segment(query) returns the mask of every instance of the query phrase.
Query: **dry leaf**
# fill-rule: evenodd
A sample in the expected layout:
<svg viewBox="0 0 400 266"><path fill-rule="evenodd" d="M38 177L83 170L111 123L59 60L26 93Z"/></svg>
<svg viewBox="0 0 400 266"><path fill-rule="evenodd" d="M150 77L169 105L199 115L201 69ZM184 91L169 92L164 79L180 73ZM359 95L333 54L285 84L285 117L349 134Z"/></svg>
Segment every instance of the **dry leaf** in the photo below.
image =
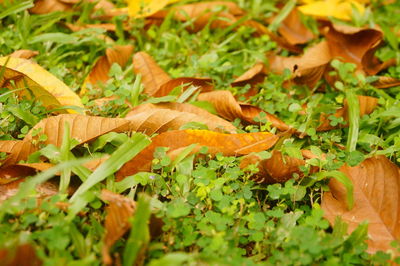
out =
<svg viewBox="0 0 400 266"><path fill-rule="evenodd" d="M264 64L259 62L260 63L257 63L252 67L240 76L234 80L230 85L234 87L239 86L244 86L248 84L252 85L250 86L252 87L259 83L263 82L267 73L266 68Z"/></svg>
<svg viewBox="0 0 400 266"><path fill-rule="evenodd" d="M372 113L373 111L376 107L378 103L378 99L374 97L367 96L363 96L359 95L358 97L360 108L360 118L364 115ZM325 131L333 129L340 127L338 126L331 126L330 124L330 120L328 119L329 115L323 114L322 114L320 118L321 124L317 129L317 131ZM348 114L348 104L346 99L344 102L344 106L341 108L337 110L335 114L332 114L336 117L343 117L345 121L349 121ZM345 125L340 125L341 128L342 127L346 127L349 125L347 124Z"/></svg>
<svg viewBox="0 0 400 266"><path fill-rule="evenodd" d="M369 28L359 28L343 25L328 23L326 27L323 27L322 32L325 36L328 43L332 58L337 58L344 61L356 64L358 69L364 71L370 75L374 75L386 67L393 63L393 61L382 63L373 55L381 43L383 38L383 34L380 30Z"/></svg>
<svg viewBox="0 0 400 266"><path fill-rule="evenodd" d="M347 207L346 194L346 190L342 184L335 179L331 179L329 185L330 191L324 193L321 206L325 212L325 217L333 226L336 215L349 224L348 230L350 234L362 221L368 221L368 235L370 239L367 241L369 246L368 251L373 252L391 249L390 242L394 240L400 240L400 177L399 168L384 156L378 156L367 159L359 165L354 167L344 166L339 170L348 176L352 182L354 187L354 207L349 211Z"/></svg>
<svg viewBox="0 0 400 266"><path fill-rule="evenodd" d="M327 41L323 41L306 50L302 56L290 57L285 57L273 55L269 57L270 63L270 67L271 71L281 74L285 69L289 69L293 74L294 81L298 84L306 84L312 89L322 77L328 65L332 58Z"/></svg>
<svg viewBox="0 0 400 266"><path fill-rule="evenodd" d="M266 150L273 146L279 138L276 135L266 132L235 134L226 134L203 130L178 130L165 132L152 138L152 143L134 158L123 166L116 174L118 181L125 177L141 171L149 171L150 169L154 151L158 147L169 147L170 151L193 144L197 144L208 147L210 153L216 153L220 152L227 156L244 155L253 152L257 152Z"/></svg>
<svg viewBox="0 0 400 266"><path fill-rule="evenodd" d="M128 15L134 18L138 18L147 17L153 14L162 9L166 6L171 3L177 2L179 0L140 0L142 1L134 0L127 0L128 6Z"/></svg>
<svg viewBox="0 0 400 266"><path fill-rule="evenodd" d="M315 38L314 34L303 24L300 18L299 12L295 7L289 14L282 22L278 28L279 33L289 44L293 45L304 44L310 41Z"/></svg>
<svg viewBox="0 0 400 266"><path fill-rule="evenodd" d="M29 9L30 13L37 14L47 14L53 12L58 12L56 11L62 12L72 10L75 4L77 4L82 1L87 2L96 2L96 5L94 6L94 10L103 10L103 12L112 14L114 8L116 7L112 3L106 0L35 0L33 8Z"/></svg>
<svg viewBox="0 0 400 266"><path fill-rule="evenodd" d="M378 80L372 83L372 84L374 87L382 89L387 88L398 86L400 86L400 80L392 77L384 76L380 76Z"/></svg>
<svg viewBox="0 0 400 266"><path fill-rule="evenodd" d="M3 164L5 166L15 164L21 160L26 160L31 153L35 152L38 148L34 141L38 142L37 138L43 134L47 136L47 140L40 143L45 144L52 144L59 147L61 146L64 130L65 123L68 122L70 129L70 137L76 139L80 144L85 143L111 131L118 132L128 131L130 122L128 120L117 118L109 118L93 116L88 116L76 114L61 114L61 115L50 117L42 120L28 132L23 141L13 142L6 141L0 142L0 151L10 150L11 153ZM32 132L39 130L37 129L42 129L38 135L32 136Z"/></svg>
<svg viewBox="0 0 400 266"><path fill-rule="evenodd" d="M0 249L0 257L1 265L8 266L41 266L43 263L40 258L39 259L34 248L31 244L27 243L26 244L22 244L12 248L6 248Z"/></svg>
<svg viewBox="0 0 400 266"><path fill-rule="evenodd" d="M266 114L265 118L273 124L271 125L282 131L285 131L291 128L278 118L271 114L267 113L259 108L249 104L241 103L237 102L230 91L224 90L202 93L198 96L198 100L203 101L207 101L213 104L218 114L222 117L230 121L234 121L237 117L244 121L251 124L259 124L253 119L259 116L262 111Z"/></svg>
<svg viewBox="0 0 400 266"><path fill-rule="evenodd" d="M33 168L25 166L19 165L10 165L12 166L4 167L0 168L0 185L2 185L13 182L17 179L22 178L27 176L31 176L35 174L35 170Z"/></svg>
<svg viewBox="0 0 400 266"><path fill-rule="evenodd" d="M142 132L150 136L154 133L159 133L171 130L178 130L182 126L190 122L199 122L205 124L210 130L214 131L234 133L236 129L233 125L226 121L201 109L189 104L166 103L157 105L151 104L144 104L137 107L127 114L125 118L131 121L130 129L133 131L137 131Z"/></svg>
<svg viewBox="0 0 400 266"><path fill-rule="evenodd" d="M239 7L236 3L227 1L215 1L213 2L202 2L184 5L171 8L172 12L174 12L174 17L176 20L183 21L193 20L193 25L189 30L196 32L200 30L210 23L211 20L214 16L216 19L211 22L210 28L225 28L231 25L237 21L236 17L244 15L244 12ZM168 13L168 11L160 11L151 16L150 18L155 19L164 19ZM221 6L228 10L226 11L222 11L217 7L221 7Z"/></svg>
<svg viewBox="0 0 400 266"><path fill-rule="evenodd" d="M240 164L240 168L245 168L250 165L254 164L258 167L259 171L253 178L253 180L259 183L273 184L274 183L283 183L292 178L293 178L293 174L297 173L299 175L303 174L302 173L299 168L299 167L305 164L305 160L291 157L282 154L280 151L274 150L270 159L261 159L261 157L257 155L252 154L244 157Z"/></svg>
<svg viewBox="0 0 400 266"><path fill-rule="evenodd" d="M144 85L144 93L145 93L151 96L155 94L159 90L160 86L171 80L171 78L165 71L161 69L151 56L145 52L139 52L134 55L133 62L135 74L140 74L142 77L142 82Z"/></svg>
<svg viewBox="0 0 400 266"><path fill-rule="evenodd" d="M178 78L172 79L168 81L161 85L153 95L155 97L160 97L168 95L174 88L181 86L183 86L183 90L185 90L189 87L191 86L195 86L200 88L200 91L204 92L211 91L213 88L212 80L208 78L203 78L185 77L182 77Z"/></svg>
<svg viewBox="0 0 400 266"><path fill-rule="evenodd" d="M87 82L93 84L100 82L104 83L110 78L108 74L110 70L113 63L117 63L122 67L124 67L132 55L134 48L132 45L115 45L114 47L106 49L106 54L100 57L97 61L89 74L87 78Z"/></svg>
<svg viewBox="0 0 400 266"><path fill-rule="evenodd" d="M130 225L129 218L135 213L136 205L134 201L130 199L119 194L114 193L110 191L103 189L101 193L101 199L105 201L110 202L106 209L107 214L105 220L105 235L104 235L102 251L103 261L104 264L108 265L112 264L112 259L109 254L110 249L116 241L122 237L130 228L131 224Z"/></svg>
<svg viewBox="0 0 400 266"><path fill-rule="evenodd" d="M0 57L0 68L5 67L4 75L0 78L0 87L5 87L11 90L17 88L26 88L26 84L28 87L30 92L34 95L35 99L42 102L44 106L49 109L58 108L65 106L75 106L84 108L79 97L65 84L50 73L32 61L20 58L8 57ZM30 97L28 90L23 90L15 93L23 95ZM72 113L75 111L67 109L66 111ZM11 85L10 81L14 81L15 85Z"/></svg>
<svg viewBox="0 0 400 266"><path fill-rule="evenodd" d="M333 17L344 20L351 20L352 11L354 7L359 13L363 14L365 10L364 6L358 1L352 0L324 0L322 1L307 1L308 3L304 5L298 7L299 10L306 15L315 16L319 18L324 18Z"/></svg>
<svg viewBox="0 0 400 266"><path fill-rule="evenodd" d="M29 59L39 54L39 52L37 51L27 50L21 49L23 50L19 50L15 51L8 56L14 57L26 59Z"/></svg>

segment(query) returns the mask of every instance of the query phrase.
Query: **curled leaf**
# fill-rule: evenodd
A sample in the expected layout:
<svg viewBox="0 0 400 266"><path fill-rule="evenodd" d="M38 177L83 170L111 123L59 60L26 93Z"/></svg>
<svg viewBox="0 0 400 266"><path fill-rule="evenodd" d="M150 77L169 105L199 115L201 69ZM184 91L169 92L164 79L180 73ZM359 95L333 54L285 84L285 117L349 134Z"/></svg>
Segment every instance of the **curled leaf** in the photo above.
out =
<svg viewBox="0 0 400 266"><path fill-rule="evenodd" d="M153 104L145 104L137 107L127 114L125 118L126 119L131 121L130 128L131 130L146 133L147 135L151 135L156 132L159 133L171 130L178 130L182 126L190 122L198 122L207 126L210 130L222 132L227 131L231 133L235 132L235 127L227 121L226 121L199 108L189 104L169 103L155 105Z"/></svg>
<svg viewBox="0 0 400 266"><path fill-rule="evenodd" d="M374 87L382 89L387 88L398 86L400 86L400 80L392 77L384 76L380 76L377 81L376 81L373 83L372 84Z"/></svg>
<svg viewBox="0 0 400 266"><path fill-rule="evenodd" d="M246 122L252 124L256 124L260 122L253 121L255 117L261 117L260 113L264 113L267 120L273 124L271 125L284 132L291 128L274 115L265 112L259 108L245 103L241 103L237 102L230 91L224 90L217 91L202 93L198 96L198 100L203 101L207 101L213 104L219 115L227 120L232 121L239 118Z"/></svg>
<svg viewBox="0 0 400 266"><path fill-rule="evenodd" d="M14 57L26 59L29 59L39 54L39 52L37 51L27 50L21 49L23 50L19 50L15 51L8 56Z"/></svg>
<svg viewBox="0 0 400 266"><path fill-rule="evenodd" d="M113 63L117 63L123 68L131 57L134 47L131 45L115 45L114 47L106 49L106 54L100 57L97 61L89 74L87 78L87 82L94 84L98 82L106 82L109 78L109 72Z"/></svg>
<svg viewBox="0 0 400 266"><path fill-rule="evenodd" d="M130 229L131 225L129 219L134 213L136 208L136 204L133 200L116 193L103 189L101 193L101 199L108 202L108 205L106 209L107 214L105 220L105 233L103 241L103 246L102 250L103 262L106 266L112 264L112 260L109 254L109 250L118 239L119 239Z"/></svg>
<svg viewBox="0 0 400 266"><path fill-rule="evenodd" d="M202 92L211 91L213 88L212 80L208 78L203 78L185 77L181 77L179 78L172 79L168 81L161 85L153 95L155 97L160 97L168 95L174 88L181 86L183 86L183 90L187 89L190 85L194 86L199 87Z"/></svg>
<svg viewBox="0 0 400 266"><path fill-rule="evenodd" d="M20 58L10 57L0 57L0 69L5 68L4 74L0 79L0 87L5 87L10 89L21 88L25 89L17 93L20 95L24 95L30 98L30 93L32 93L36 100L41 101L45 107L50 109L63 107L64 106L75 106L83 108L80 98L65 84L43 68L32 61ZM75 111L66 109L71 113ZM15 85L9 82L14 81Z"/></svg>
<svg viewBox="0 0 400 266"><path fill-rule="evenodd" d="M149 171L150 169L153 158L153 153L157 147L166 147L170 148L170 151L193 144L197 144L201 146L207 146L210 153L215 154L219 152L227 156L232 156L250 154L248 153L263 151L270 148L275 144L279 137L273 134L266 132L235 134L226 134L203 130L178 130L165 132L152 138L152 143L135 157L124 165L117 173L117 178L121 179L125 177L141 171Z"/></svg>
<svg viewBox="0 0 400 266"><path fill-rule="evenodd" d="M367 240L369 252L392 249L390 243L394 240L400 240L400 219L398 219L400 210L400 177L399 168L384 156L378 156L367 159L359 165L354 167L343 166L339 169L352 181L354 188L354 206L350 211L347 207L346 194L346 188L335 179L331 179L329 185L330 191L324 193L322 200L322 207L325 212L325 218L333 225L336 217L339 216L349 225L348 230L351 234L361 222L368 221L368 232L369 240Z"/></svg>
<svg viewBox="0 0 400 266"><path fill-rule="evenodd" d="M363 96L359 95L358 97L360 108L360 118L364 115L372 113L373 111L376 107L378 103L378 99L374 97L367 96ZM331 122L326 114L322 114L320 118L321 124L317 129L319 131L325 131L337 128L339 126L333 126L330 124ZM340 118L338 117L343 117L345 121L349 121L349 116L348 111L349 107L346 99L344 102L344 106L336 111L333 115L334 116ZM344 126L348 127L348 124L344 125ZM343 125L339 125L341 126L343 127Z"/></svg>
<svg viewBox="0 0 400 266"><path fill-rule="evenodd" d="M245 86L246 84L250 84L251 86L252 87L259 83L261 83L264 81L266 74L266 68L264 64L259 62L260 63L257 63L252 67L240 76L235 79L231 84L233 87L240 86Z"/></svg>

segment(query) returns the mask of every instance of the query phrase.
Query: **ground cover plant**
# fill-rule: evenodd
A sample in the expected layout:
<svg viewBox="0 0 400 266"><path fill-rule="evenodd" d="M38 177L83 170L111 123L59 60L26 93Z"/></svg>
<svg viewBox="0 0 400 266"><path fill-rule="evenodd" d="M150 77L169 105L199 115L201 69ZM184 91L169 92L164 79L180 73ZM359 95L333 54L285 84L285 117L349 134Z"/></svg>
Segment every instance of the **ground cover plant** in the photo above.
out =
<svg viewBox="0 0 400 266"><path fill-rule="evenodd" d="M375 265L399 264L400 214L400 95L399 41L400 5L397 1L279 1L241 0L223 1L45 0L31 1L1 0L0 18L0 265Z"/></svg>

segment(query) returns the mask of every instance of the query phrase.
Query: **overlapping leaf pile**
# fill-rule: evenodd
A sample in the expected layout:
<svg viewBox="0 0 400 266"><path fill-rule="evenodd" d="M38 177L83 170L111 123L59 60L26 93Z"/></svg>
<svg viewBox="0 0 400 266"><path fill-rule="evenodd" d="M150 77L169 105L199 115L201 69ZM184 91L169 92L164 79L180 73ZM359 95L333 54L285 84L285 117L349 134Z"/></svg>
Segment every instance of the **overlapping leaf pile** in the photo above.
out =
<svg viewBox="0 0 400 266"><path fill-rule="evenodd" d="M76 32L91 28L102 28L108 47L92 65L78 95L60 80L34 62L37 51L19 50L0 58L0 86L14 91L15 96L32 98L42 103L49 113L48 118L32 122L32 127L22 139L0 140L0 151L6 154L0 165L0 201L5 201L17 193L19 184L27 177L48 169L57 163L43 156L42 148L48 146L55 147L60 151L65 148L65 135L76 141L67 150L81 148L108 134L141 132L151 138L151 144L126 161L114 174L117 181L128 179L140 172L151 172L155 153L159 147L168 147L167 155L172 160L182 155L182 150L196 155L206 145L208 154L242 157L240 168L246 169L255 164L259 170L250 178L264 186L314 174L327 173L325 177L331 177L318 162L325 162L329 154L318 154L303 148L297 157L282 148L286 139L308 140L310 133L273 113L248 102L265 90L263 84L270 74L289 75L283 84L289 99L298 88L308 90L301 97L308 99L316 92L341 90L343 76L340 71L332 72L338 60L356 65L352 74L376 79L371 85L377 90L400 85L400 80L378 75L396 63L395 58L381 62L375 53L384 42L384 31L378 27L356 27L338 23L338 19L350 21L352 12L366 13L363 1L314 1L296 6L291 0L271 17L255 20L235 2L221 1L182 4L177 1L143 1L144 6L140 6L138 1L127 1L127 7L119 8L109 1L79 1L39 0L28 10L32 14L46 14L57 11L74 12L80 9L83 2L90 2L93 6L93 17L101 22L91 25L67 24L68 29ZM128 19L143 21L145 30L168 20L178 20L191 35L206 28L239 31L244 27L250 28L254 36L266 36L277 43L277 49L264 55L266 60L257 62L249 69L243 69L241 76L231 78L230 88L216 88L217 81L205 76L174 77L165 71L152 56L156 51L140 51L135 41L141 38L133 36L129 44L121 45L108 36L107 32L129 35L132 25ZM392 249L389 242L400 239L400 169L385 156L372 156L356 166L344 165L337 171L345 175L344 180L332 178L329 184L330 191L324 192L322 199L322 208L328 221L333 225L338 215L349 224L348 233L352 232L365 220L370 222L368 243L370 252ZM111 78L108 74L116 64L133 72L141 84L135 86L147 102L127 102L128 109L118 118L95 116L80 100L91 90L101 91ZM115 258L108 253L111 248L130 228L129 218L135 214L136 203L123 195L104 190L100 198L108 203L102 254L104 264L112 264ZM315 131L330 131L350 126L348 139L356 121L378 108L379 98L358 93L356 110L349 105L350 99L341 99L342 106L333 113L321 113ZM25 244L17 247L15 257L9 258L6 250L0 250L0 255L17 264L19 253L32 253L32 246ZM107 161L109 157L84 166L84 173L71 171L85 181L80 174L88 176ZM42 197L56 193L58 188L51 183L44 183L36 189ZM312 115L311 105L304 102L297 114L304 119ZM242 129L248 126L259 126L267 124L269 130L248 133ZM98 106L118 100L118 96L95 99ZM348 183L354 188L354 208L349 208ZM313 16L316 27L312 30L302 22L306 16ZM105 22L114 17L126 18L117 26ZM242 95L233 93L244 87L248 90ZM271 151L268 159L262 156L263 151ZM312 166L305 175L304 166ZM37 259L34 255L22 255L31 257ZM332 123L335 119L342 123Z"/></svg>

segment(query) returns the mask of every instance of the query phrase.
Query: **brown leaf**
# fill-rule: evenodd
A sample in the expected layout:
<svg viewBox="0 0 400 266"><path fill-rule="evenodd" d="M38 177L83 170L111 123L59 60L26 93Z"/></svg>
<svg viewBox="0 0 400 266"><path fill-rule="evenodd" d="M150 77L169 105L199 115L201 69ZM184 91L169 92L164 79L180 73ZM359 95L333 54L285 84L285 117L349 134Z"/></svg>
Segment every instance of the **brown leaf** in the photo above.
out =
<svg viewBox="0 0 400 266"><path fill-rule="evenodd" d="M376 107L378 103L378 99L374 97L367 96L363 96L359 95L358 97L360 108L360 118L364 115L372 113L373 111ZM339 126L331 126L330 124L330 120L328 119L329 115L323 114L322 114L320 118L321 124L317 129L317 131L325 131L334 129L338 127ZM343 117L345 121L349 121L348 114L348 104L346 99L344 102L344 106L341 108L337 110L335 114L332 114L336 117ZM340 125L340 127L346 127L349 125L347 124L345 125Z"/></svg>
<svg viewBox="0 0 400 266"><path fill-rule="evenodd" d="M369 240L367 241L369 246L368 251L373 252L391 249L390 242L394 240L400 240L400 177L399 168L384 156L378 156L367 159L359 165L354 167L350 167L346 165L341 167L340 171L347 175L353 183L354 189L354 207L349 211L347 207L346 190L342 184L335 179L331 179L329 185L330 191L324 193L321 206L325 212L325 218L333 225L337 216L349 224L348 231L350 234L362 221L369 221L368 232Z"/></svg>
<svg viewBox="0 0 400 266"><path fill-rule="evenodd" d="M312 89L322 77L328 65L332 58L327 41L323 41L306 50L302 56L290 57L285 57L273 55L269 57L270 63L270 67L271 71L281 74L285 69L289 69L293 74L294 81L298 84L303 84L307 85Z"/></svg>
<svg viewBox="0 0 400 266"><path fill-rule="evenodd" d="M250 83L251 87L252 87L259 83L263 82L267 73L266 72L266 68L264 64L259 62L260 63L257 63L252 67L240 76L234 80L230 85L234 87L239 86L244 86Z"/></svg>
<svg viewBox="0 0 400 266"><path fill-rule="evenodd" d="M274 33L267 28L267 27L260 23L256 21L252 20L248 20L243 23L243 25L256 29L255 30L255 35L258 36L267 35L281 47L289 51L297 54L302 52L303 50L302 48L296 45L293 45L289 43L286 39Z"/></svg>
<svg viewBox="0 0 400 266"><path fill-rule="evenodd" d="M109 78L108 74L110 70L113 63L117 63L122 67L124 67L132 55L134 47L131 45L115 45L114 47L106 49L106 54L100 57L97 61L89 74L86 81L92 84L99 82L105 83Z"/></svg>
<svg viewBox="0 0 400 266"><path fill-rule="evenodd" d="M107 214L105 220L105 235L103 241L102 255L104 264L108 265L112 264L112 259L109 254L110 249L116 241L122 237L130 228L131 224L130 225L129 219L134 213L136 208L136 204L133 200L116 193L103 189L101 193L101 199L105 201L110 202L106 209Z"/></svg>
<svg viewBox="0 0 400 266"><path fill-rule="evenodd" d="M295 7L289 14L282 22L278 28L278 32L284 37L289 44L293 45L304 44L310 41L315 38L314 34L303 24L300 18L299 12Z"/></svg>
<svg viewBox="0 0 400 266"><path fill-rule="evenodd" d="M144 104L137 107L127 114L125 118L131 121L131 130L142 132L150 136L154 133L159 133L171 130L178 130L182 126L190 122L199 122L207 125L210 130L222 132L227 131L231 133L236 132L236 128L231 123L211 114L204 110L195 106L188 104L170 103L158 104L158 105L147 103L149 104Z"/></svg>
<svg viewBox="0 0 400 266"><path fill-rule="evenodd" d="M196 32L200 30L206 26L210 22L211 18L215 16L217 18L210 23L210 28L225 28L231 25L237 21L236 17L244 14L244 11L240 9L236 3L227 1L215 1L213 2L202 2L172 7L171 9L174 13L174 19L181 21L188 21L188 19L194 19L193 26L189 28L191 31ZM151 19L163 19L168 14L168 10L164 10L156 13L149 17ZM226 7L227 11L214 11L220 6Z"/></svg>
<svg viewBox="0 0 400 266"><path fill-rule="evenodd" d="M374 55L376 50L382 42L383 38L383 33L379 30L371 28L358 28L349 26L333 24L329 23L328 26L324 27L322 31L326 38L332 57L340 59L344 61L356 64L358 69L364 71L370 75L374 75L389 65L393 63L393 61L385 63L381 63Z"/></svg>
<svg viewBox="0 0 400 266"><path fill-rule="evenodd" d="M123 166L116 174L118 181L125 177L141 171L149 171L150 169L154 151L158 147L169 147L170 151L193 144L197 144L208 147L210 153L216 153L220 152L227 156L232 156L250 154L248 153L263 151L270 148L275 144L279 137L273 134L266 132L235 134L226 134L203 130L178 130L165 132L152 138L152 143L134 158Z"/></svg>
<svg viewBox="0 0 400 266"><path fill-rule="evenodd" d="M29 59L39 54L39 52L37 51L27 50L21 49L23 50L17 50L10 54L11 57L16 57L20 58Z"/></svg>
<svg viewBox="0 0 400 266"><path fill-rule="evenodd" d="M295 173L300 175L302 174L299 168L300 166L305 164L305 160L291 157L282 154L280 151L274 150L270 159L262 159L257 155L252 154L244 157L240 164L240 168L245 168L250 165L254 164L258 167L259 171L253 178L253 180L259 183L273 184L274 183L283 183L292 178Z"/></svg>
<svg viewBox="0 0 400 266"><path fill-rule="evenodd" d="M0 249L0 257L1 265L8 266L39 266L43 264L40 258L39 259L34 248L30 243L25 243L12 248L7 248Z"/></svg>
<svg viewBox="0 0 400 266"><path fill-rule="evenodd" d="M60 11L60 12L69 11L73 9L75 4L79 3L81 0L38 0L34 2L34 7L29 9L30 13L35 14L48 14L48 13ZM115 6L110 2L106 0L82 0L84 2L96 2L96 5L94 6L94 10L102 10L106 13L112 13Z"/></svg>
<svg viewBox="0 0 400 266"><path fill-rule="evenodd" d="M6 184L14 181L17 179L22 178L27 176L31 176L35 174L35 170L32 168L27 166L17 165L10 165L12 166L4 167L0 168L0 185Z"/></svg>
<svg viewBox="0 0 400 266"><path fill-rule="evenodd" d="M20 183L21 183L26 180L24 179L26 178L21 178L12 182L0 185L0 203L15 195L18 192ZM36 189L37 195L34 196L39 199L44 198L51 196L52 196L58 193L58 186L55 182L51 181L47 181L36 186L35 191ZM69 188L69 192L70 192L72 188Z"/></svg>
<svg viewBox="0 0 400 266"><path fill-rule="evenodd" d="M61 115L50 117L42 120L28 132L23 141L0 141L0 151L9 152L11 153L6 159L3 165L10 165L15 164L21 160L26 160L30 154L37 150L37 145L33 142L37 142L38 137L43 134L47 136L47 140L40 143L47 144L52 144L59 147L62 142L65 122L69 123L70 129L70 136L75 139L81 144L92 140L102 135L112 131L117 132L122 132L128 130L130 122L128 120L117 118L109 118L92 116L88 116L76 114L61 114ZM39 129L42 129L38 135L33 136L31 133Z"/></svg>
<svg viewBox="0 0 400 266"><path fill-rule="evenodd" d="M237 117L244 121L251 124L258 124L259 122L254 121L254 118L258 117L262 111L266 114L266 119L272 123L272 125L283 132L291 128L274 115L268 113L257 107L245 103L241 103L237 102L230 91L224 90L219 90L211 92L202 93L198 96L198 100L203 101L207 101L213 104L218 114L222 117L230 121L234 121Z"/></svg>
<svg viewBox="0 0 400 266"><path fill-rule="evenodd" d="M151 56L145 52L139 52L135 54L133 59L134 71L137 74L141 74L142 78L142 82L144 85L144 93L145 93L151 96L155 94L159 90L160 86L171 80L171 78L165 71L161 69Z"/></svg>
<svg viewBox="0 0 400 266"><path fill-rule="evenodd" d="M160 97L168 95L174 88L187 84L187 85L183 86L183 90L187 89L188 87L192 85L198 87L200 87L200 91L204 92L213 90L214 85L213 87L212 80L209 78L203 78L185 77L182 77L178 78L172 79L168 81L161 85L153 95L155 97Z"/></svg>
<svg viewBox="0 0 400 266"><path fill-rule="evenodd" d="M380 76L378 80L372 83L372 84L374 87L382 89L387 88L398 86L400 86L400 80L392 77L384 76Z"/></svg>

